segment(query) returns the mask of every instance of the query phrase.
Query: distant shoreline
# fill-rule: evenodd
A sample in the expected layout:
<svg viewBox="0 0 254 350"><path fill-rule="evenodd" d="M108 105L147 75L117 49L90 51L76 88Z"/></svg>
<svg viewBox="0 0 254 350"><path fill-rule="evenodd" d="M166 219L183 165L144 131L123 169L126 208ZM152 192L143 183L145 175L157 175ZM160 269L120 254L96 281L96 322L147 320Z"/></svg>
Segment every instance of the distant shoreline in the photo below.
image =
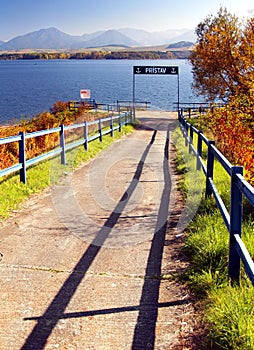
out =
<svg viewBox="0 0 254 350"><path fill-rule="evenodd" d="M56 52L48 51L40 51L10 52L6 52L0 53L0 60L45 60L64 59L68 60L73 59L95 60L110 59L115 60L115 59L138 60L145 60L149 59L153 60L160 59L188 59L192 51L184 49L180 50L161 51L153 50L143 50L137 51L136 50L130 51L122 51L124 50L116 51L99 51L101 50L91 51L67 52L60 51Z"/></svg>

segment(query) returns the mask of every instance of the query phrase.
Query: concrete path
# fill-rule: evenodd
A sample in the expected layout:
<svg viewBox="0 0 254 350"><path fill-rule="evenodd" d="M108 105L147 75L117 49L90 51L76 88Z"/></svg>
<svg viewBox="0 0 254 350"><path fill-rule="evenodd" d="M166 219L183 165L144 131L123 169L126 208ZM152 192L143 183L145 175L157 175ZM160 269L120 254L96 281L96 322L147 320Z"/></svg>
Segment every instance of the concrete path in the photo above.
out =
<svg viewBox="0 0 254 350"><path fill-rule="evenodd" d="M109 349L188 349L192 327L191 319L193 308L190 297L185 288L177 284L170 276L183 266L179 258L179 243L175 228L181 204L175 190L170 147L170 132L174 127L177 118L173 113L149 111L138 115L142 125L133 134L118 141L94 160L84 165L66 177L61 184L30 198L14 216L4 222L0 229L1 249L0 275L1 281L0 350L57 349L75 350L92 349L100 350Z"/></svg>

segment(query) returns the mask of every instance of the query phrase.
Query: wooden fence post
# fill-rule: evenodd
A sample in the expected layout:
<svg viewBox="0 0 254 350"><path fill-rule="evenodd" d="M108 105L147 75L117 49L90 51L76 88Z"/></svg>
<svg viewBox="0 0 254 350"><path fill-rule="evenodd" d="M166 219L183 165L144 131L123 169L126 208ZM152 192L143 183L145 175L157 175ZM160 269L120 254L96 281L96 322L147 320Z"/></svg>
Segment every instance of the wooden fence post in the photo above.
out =
<svg viewBox="0 0 254 350"><path fill-rule="evenodd" d="M64 128L64 124L61 124L60 127L61 128L60 133L60 139L61 155L61 164L66 165L66 161L65 146L65 141Z"/></svg>
<svg viewBox="0 0 254 350"><path fill-rule="evenodd" d="M120 114L118 119L119 125L119 131L120 133L122 128L121 121L121 116Z"/></svg>
<svg viewBox="0 0 254 350"><path fill-rule="evenodd" d="M203 132L204 131L200 130L198 132L198 137L197 150L198 152L197 156L197 160L196 169L199 170L201 169L201 164L199 160L199 156L202 157L202 136Z"/></svg>
<svg viewBox="0 0 254 350"><path fill-rule="evenodd" d="M88 151L88 128L87 121L85 121L84 124L84 140L85 138L84 146L86 151Z"/></svg>
<svg viewBox="0 0 254 350"><path fill-rule="evenodd" d="M211 150L212 145L215 145L215 141L208 140L208 149L207 166L206 183L206 187L205 196L208 197L212 195L212 190L211 190L209 182L209 178L213 179L214 161L214 155L212 152L212 148Z"/></svg>
<svg viewBox="0 0 254 350"><path fill-rule="evenodd" d="M190 137L189 148L189 152L190 154L192 149L191 146L193 143L193 127L194 126L190 125Z"/></svg>
<svg viewBox="0 0 254 350"><path fill-rule="evenodd" d="M25 132L19 132L20 137L21 135L21 139L19 142L19 163L23 164L22 165L22 167L20 170L20 181L26 184L26 160L25 143Z"/></svg>
<svg viewBox="0 0 254 350"><path fill-rule="evenodd" d="M111 114L110 125L111 133L111 137L114 137L114 133L113 122L113 117Z"/></svg>
<svg viewBox="0 0 254 350"><path fill-rule="evenodd" d="M189 124L188 125L187 121L185 121L185 128L186 132L185 145L187 148L188 144L188 138Z"/></svg>
<svg viewBox="0 0 254 350"><path fill-rule="evenodd" d="M102 141L102 132L101 119L99 119L98 123L99 139L101 143Z"/></svg>
<svg viewBox="0 0 254 350"><path fill-rule="evenodd" d="M237 234L241 237L242 225L242 193L240 189L236 186L237 179L236 175L239 174L243 175L243 167L239 166L233 166L231 170L231 185L230 208L230 234L229 251L228 274L229 277L232 282L239 284L240 278L240 257L236 250L235 243L235 239L234 235Z"/></svg>

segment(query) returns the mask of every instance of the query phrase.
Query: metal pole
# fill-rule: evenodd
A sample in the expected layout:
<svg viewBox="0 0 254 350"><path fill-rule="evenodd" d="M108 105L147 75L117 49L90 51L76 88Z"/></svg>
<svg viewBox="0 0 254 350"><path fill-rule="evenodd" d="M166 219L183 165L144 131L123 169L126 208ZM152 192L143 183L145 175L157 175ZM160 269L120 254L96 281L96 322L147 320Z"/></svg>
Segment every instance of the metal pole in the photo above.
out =
<svg viewBox="0 0 254 350"><path fill-rule="evenodd" d="M180 93L179 78L179 67L178 69L178 73L177 77L178 85L178 109L179 111L180 101Z"/></svg>
<svg viewBox="0 0 254 350"><path fill-rule="evenodd" d="M136 118L135 107L135 74L133 70L133 115L134 123Z"/></svg>

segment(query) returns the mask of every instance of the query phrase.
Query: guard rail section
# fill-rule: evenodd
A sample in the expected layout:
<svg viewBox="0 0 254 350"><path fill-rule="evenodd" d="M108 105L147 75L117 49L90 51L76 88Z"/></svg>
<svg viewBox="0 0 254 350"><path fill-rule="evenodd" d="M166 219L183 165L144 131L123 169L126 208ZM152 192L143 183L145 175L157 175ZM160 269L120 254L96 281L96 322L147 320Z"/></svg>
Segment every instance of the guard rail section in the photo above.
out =
<svg viewBox="0 0 254 350"><path fill-rule="evenodd" d="M0 170L0 177L6 176L19 171L21 182L26 183L27 179L26 173L27 168L37 163L61 154L61 164L66 164L66 152L76 147L83 145L87 151L89 142L99 139L101 142L103 139L103 135L110 134L113 138L115 129L121 131L122 126L132 122L132 112L125 112L116 116L112 116L78 124L73 124L66 126L62 124L58 127L46 130L43 130L29 133L21 132L17 135L4 138L0 138L0 146L6 144L18 142L18 152L19 156L18 163L4 169ZM26 140L59 132L60 136L59 139L60 141L58 146L48 152L39 155L30 159L27 159L26 154ZM72 131L73 131L71 140L67 140L65 135L67 131Z"/></svg>
<svg viewBox="0 0 254 350"><path fill-rule="evenodd" d="M254 286L254 263L241 237L242 229L243 195L252 206L254 206L254 189L243 176L243 167L239 166L233 166L228 160L215 146L215 142L206 138L201 131L194 127L182 114L181 110L179 110L178 118L180 127L185 139L185 143L189 148L189 153L193 152L196 157L197 161L196 165L197 169L202 169L206 177L206 187L205 191L207 196L213 195L229 233L229 246L228 273L229 279L238 283L240 280L240 266L241 260L248 277ZM214 182L214 160L217 159L230 177L230 211L227 210L226 206L217 189ZM204 158L203 145L207 145L208 155ZM197 135L197 143L195 148L193 140L194 133Z"/></svg>

